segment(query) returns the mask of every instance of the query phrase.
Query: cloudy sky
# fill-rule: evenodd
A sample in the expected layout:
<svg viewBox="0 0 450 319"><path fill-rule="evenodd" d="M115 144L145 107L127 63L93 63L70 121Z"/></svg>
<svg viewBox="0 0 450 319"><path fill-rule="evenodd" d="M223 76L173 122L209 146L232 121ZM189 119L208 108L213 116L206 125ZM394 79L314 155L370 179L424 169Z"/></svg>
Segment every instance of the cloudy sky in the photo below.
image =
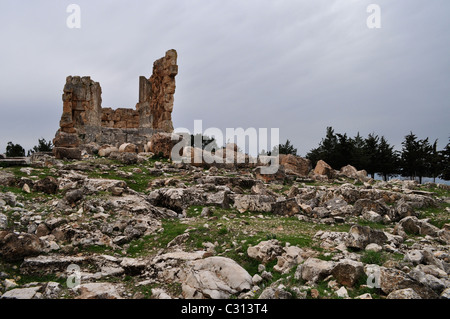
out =
<svg viewBox="0 0 450 319"><path fill-rule="evenodd" d="M2 43L0 53L0 152L4 152L7 142L20 143L26 150L37 144L38 138L52 139L57 131L62 111L62 91L67 75L89 75L102 86L103 107L123 107L134 108L138 100L138 80L140 75L151 76L153 62L172 48L178 51L179 70L173 115L174 127L193 128L194 119L202 119L204 128L279 128L281 140L290 139L303 156L323 139L327 126L333 126L335 131L353 136L359 132L364 136L372 132L384 136L400 150L403 137L412 131L420 138L439 139L439 147L444 148L450 135L450 18L450 0L188 0L28 1L0 0L0 36ZM381 7L381 29L367 28L367 6L373 2ZM67 28L67 5L77 3L81 9L81 29Z"/></svg>

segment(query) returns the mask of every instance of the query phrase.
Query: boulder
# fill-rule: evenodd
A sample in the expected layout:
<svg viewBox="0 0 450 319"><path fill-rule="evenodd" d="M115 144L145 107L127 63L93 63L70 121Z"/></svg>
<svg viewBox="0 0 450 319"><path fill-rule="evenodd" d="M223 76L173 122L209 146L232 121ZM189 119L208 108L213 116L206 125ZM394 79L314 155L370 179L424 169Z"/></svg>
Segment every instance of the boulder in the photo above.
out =
<svg viewBox="0 0 450 319"><path fill-rule="evenodd" d="M369 210L362 213L362 218L367 221L377 223L379 223L383 221L383 217L378 213L371 210Z"/></svg>
<svg viewBox="0 0 450 319"><path fill-rule="evenodd" d="M381 215L385 215L389 213L389 208L382 200L362 199L358 199L354 204L354 214L356 215L360 215L364 213L365 212L370 211L375 212Z"/></svg>
<svg viewBox="0 0 450 319"><path fill-rule="evenodd" d="M42 299L42 293L39 293L42 289L41 285L36 287L22 288L18 288L10 290L4 293L0 298L1 299L28 299L26 300L35 299Z"/></svg>
<svg viewBox="0 0 450 319"><path fill-rule="evenodd" d="M119 152L119 149L116 147L115 147L108 145L103 145L103 146L99 148L98 153L99 156L102 157L109 157L112 152Z"/></svg>
<svg viewBox="0 0 450 319"><path fill-rule="evenodd" d="M33 234L23 233L17 234L12 232L6 231L0 231L0 254L4 260L9 261L19 261L28 256L33 256L37 255L41 253L43 248L42 244L37 236Z"/></svg>
<svg viewBox="0 0 450 319"><path fill-rule="evenodd" d="M42 179L35 183L34 188L34 190L48 194L56 194L59 185L57 180L54 177L48 176L43 179Z"/></svg>
<svg viewBox="0 0 450 319"><path fill-rule="evenodd" d="M300 176L307 176L309 172L311 169L311 164L310 160L297 156L290 154L286 155L284 154L280 154L279 157L279 161L282 166L283 164L286 174L292 174Z"/></svg>
<svg viewBox="0 0 450 319"><path fill-rule="evenodd" d="M239 195L234 195L234 202L233 207L237 209L238 211L243 212L247 211L258 212L268 212L272 211L272 204L275 203L275 199L271 196L265 195Z"/></svg>
<svg viewBox="0 0 450 319"><path fill-rule="evenodd" d="M281 299L279 300L286 299L292 299L293 297L291 293L285 290L283 285L278 285L280 286L276 286L272 287L272 286L265 288L258 299Z"/></svg>
<svg viewBox="0 0 450 319"><path fill-rule="evenodd" d="M436 278L436 277L430 274L427 274L422 271L419 267L415 267L417 268L412 269L408 274L409 277L417 281L436 292L437 294L441 294L444 289L446 288L446 284L444 280Z"/></svg>
<svg viewBox="0 0 450 319"><path fill-rule="evenodd" d="M329 276L335 266L335 263L331 261L326 261L311 257L302 264L298 266L294 276L296 280L297 279L302 279L312 283L322 280Z"/></svg>
<svg viewBox="0 0 450 319"><path fill-rule="evenodd" d="M185 271L186 275L185 279L182 284L183 296L187 299L198 298L227 299L232 295L251 289L252 285L252 278L245 269L229 258L221 257L207 257L209 258L195 260L187 262Z"/></svg>
<svg viewBox="0 0 450 319"><path fill-rule="evenodd" d="M198 205L204 205L208 202L204 191L194 187L189 188L162 188L155 190L150 193L148 197L148 201L154 205L157 206L168 208L182 214L183 209L187 209L189 206Z"/></svg>
<svg viewBox="0 0 450 319"><path fill-rule="evenodd" d="M291 198L282 201L278 201L272 204L272 212L277 215L285 216L289 216L290 217L301 212L301 210L295 198Z"/></svg>
<svg viewBox="0 0 450 319"><path fill-rule="evenodd" d="M284 274L288 273L292 268L303 262L303 257L302 259L301 254L303 251L301 248L294 246L283 247L284 252L281 256L277 256L277 264L273 267L274 271Z"/></svg>
<svg viewBox="0 0 450 319"><path fill-rule="evenodd" d="M81 160L82 158L82 153L80 149L78 148L72 148L58 147L54 147L53 149L53 153L56 159L62 159L73 160L71 159L77 160Z"/></svg>
<svg viewBox="0 0 450 319"><path fill-rule="evenodd" d="M137 146L135 144L131 143L125 143L121 145L120 144L119 151L121 153L137 153Z"/></svg>
<svg viewBox="0 0 450 319"><path fill-rule="evenodd" d="M80 294L76 299L123 299L118 292L117 286L111 283L86 283L78 286L74 289Z"/></svg>
<svg viewBox="0 0 450 319"><path fill-rule="evenodd" d="M273 260L278 256L282 255L283 251L283 248L278 240L272 239L273 240L263 241L257 245L248 247L247 252L248 256L258 260L265 264Z"/></svg>
<svg viewBox="0 0 450 319"><path fill-rule="evenodd" d="M348 166L345 166L340 169L340 173L345 176L349 178L357 179L358 178L357 174L357 170L354 166L350 165L346 165Z"/></svg>
<svg viewBox="0 0 450 319"><path fill-rule="evenodd" d="M346 246L350 248L363 249L370 243L374 243L379 245L383 245L384 243L388 241L388 237L386 235L383 231L375 230L367 226L354 225L350 228L346 242Z"/></svg>
<svg viewBox="0 0 450 319"><path fill-rule="evenodd" d="M278 182L282 182L286 180L286 175L284 167L285 166L279 165L278 166L274 168L274 170L269 173L264 172L263 167L256 167L254 170L255 177L256 179L264 182L265 183Z"/></svg>
<svg viewBox="0 0 450 319"><path fill-rule="evenodd" d="M182 138L183 136L170 133L157 133L153 134L148 144L148 150L153 153L157 156L162 156L165 158L171 158L171 153L173 148Z"/></svg>
<svg viewBox="0 0 450 319"><path fill-rule="evenodd" d="M406 289L402 289L391 292L387 297L387 299L423 299L411 288L404 288Z"/></svg>
<svg viewBox="0 0 450 319"><path fill-rule="evenodd" d="M1 171L0 169L0 185L3 186L12 186L16 183L16 179L14 175L14 174L5 171Z"/></svg>
<svg viewBox="0 0 450 319"><path fill-rule="evenodd" d="M64 198L70 205L74 204L80 200L82 199L84 194L83 189L77 189L69 191L65 194Z"/></svg>
<svg viewBox="0 0 450 319"><path fill-rule="evenodd" d="M380 287L383 292L388 295L393 292L397 290L410 288L414 290L422 299L434 299L438 298L438 294L428 287L414 279L409 276L403 272L399 270L391 268L380 267Z"/></svg>
<svg viewBox="0 0 450 319"><path fill-rule="evenodd" d="M427 222L427 220L420 220L414 216L410 216L404 218L395 226L393 234L399 235L405 238L407 237L407 233L419 235L429 235L435 237L440 234L440 229L433 225Z"/></svg>
<svg viewBox="0 0 450 319"><path fill-rule="evenodd" d="M348 259L343 259L338 262L331 272L333 276L339 284L349 287L353 287L358 281L364 273L364 268L362 263Z"/></svg>
<svg viewBox="0 0 450 319"><path fill-rule="evenodd" d="M319 160L317 163L315 168L314 171L315 174L327 176L330 179L334 178L334 170L331 168L332 167L322 160Z"/></svg>

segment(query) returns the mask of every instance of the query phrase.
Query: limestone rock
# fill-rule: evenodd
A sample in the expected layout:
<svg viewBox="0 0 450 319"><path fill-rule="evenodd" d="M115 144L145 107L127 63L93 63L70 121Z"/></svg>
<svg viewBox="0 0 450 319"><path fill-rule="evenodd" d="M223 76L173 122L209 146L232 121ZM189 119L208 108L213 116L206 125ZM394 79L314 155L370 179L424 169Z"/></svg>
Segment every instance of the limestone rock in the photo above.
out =
<svg viewBox="0 0 450 319"><path fill-rule="evenodd" d="M314 168L314 173L320 175L324 175L328 177L330 179L334 177L334 170L331 168L332 167L322 160L319 160L316 165L315 170Z"/></svg>
<svg viewBox="0 0 450 319"><path fill-rule="evenodd" d="M0 231L0 254L2 258L8 261L16 261L21 260L25 257L38 255L42 250L42 244L37 236L32 234L25 233L17 234L12 232L6 231Z"/></svg>
<svg viewBox="0 0 450 319"><path fill-rule="evenodd" d="M280 164L284 166L285 172L288 174L294 174L300 176L307 176L309 172L311 169L311 164L309 160L301 157L290 154L286 155L285 154L281 154L280 156L279 154L279 160Z"/></svg>
<svg viewBox="0 0 450 319"><path fill-rule="evenodd" d="M411 288L404 288L406 289L402 289L391 292L387 297L387 299L423 299Z"/></svg>
<svg viewBox="0 0 450 319"><path fill-rule="evenodd" d="M257 245L248 247L247 252L248 256L258 260L265 264L273 260L278 256L279 256L283 253L283 249L278 240L272 239L273 240L263 241Z"/></svg>
<svg viewBox="0 0 450 319"><path fill-rule="evenodd" d="M109 283L87 283L79 285L74 289L79 293L81 294L75 299L122 299L117 289L116 285Z"/></svg>
<svg viewBox="0 0 450 319"><path fill-rule="evenodd" d="M43 192L47 194L54 194L57 192L58 188L58 182L54 177L48 176L43 179L39 180L34 186L35 191Z"/></svg>
<svg viewBox="0 0 450 319"><path fill-rule="evenodd" d="M275 201L272 196L264 195L236 195L234 198L234 202L233 207L234 207L241 212L247 211L262 212L268 212L272 210L272 205Z"/></svg>
<svg viewBox="0 0 450 319"><path fill-rule="evenodd" d="M414 216L410 216L403 219L395 226L394 230L394 234L400 235L403 237L407 237L405 232L414 234L423 235L438 236L440 229L424 220L420 220Z"/></svg>
<svg viewBox="0 0 450 319"><path fill-rule="evenodd" d="M272 204L272 212L277 215L288 216L292 216L301 212L301 210L295 199L296 198L292 198L282 201L278 201Z"/></svg>
<svg viewBox="0 0 450 319"><path fill-rule="evenodd" d="M292 268L303 262L303 258L302 258L301 254L303 251L301 248L294 246L283 247L284 252L281 256L277 256L277 264L273 267L274 271L281 272L279 273L285 274L289 272Z"/></svg>
<svg viewBox="0 0 450 319"><path fill-rule="evenodd" d="M295 276L296 279L302 279L312 283L314 283L323 279L330 275L335 265L335 263L331 261L326 261L311 257L310 256L303 264L299 265L296 271Z"/></svg>
<svg viewBox="0 0 450 319"><path fill-rule="evenodd" d="M135 153L137 152L137 148L135 144L129 143L123 143L119 148L119 152L124 153Z"/></svg>
<svg viewBox="0 0 450 319"><path fill-rule="evenodd" d="M58 147L54 147L53 149L53 153L56 159L69 159L81 160L82 158L81 150L78 148L72 148Z"/></svg>
<svg viewBox="0 0 450 319"><path fill-rule="evenodd" d="M380 267L380 287L382 291L386 294L390 294L392 292L397 290L410 288L414 290L422 299L436 299L438 296L432 289L417 281L413 279L403 272L399 270L391 268Z"/></svg>
<svg viewBox="0 0 450 319"><path fill-rule="evenodd" d="M43 288L40 286L36 286L38 287L20 288L16 288L8 291L3 294L0 298L1 299L42 299L42 295L39 291Z"/></svg>
<svg viewBox="0 0 450 319"><path fill-rule="evenodd" d="M340 173L344 175L349 178L357 179L357 170L354 166L350 165L346 165L348 166L345 166L340 169Z"/></svg>
<svg viewBox="0 0 450 319"><path fill-rule="evenodd" d="M181 137L182 136L170 133L157 133L151 136L149 143L149 151L159 156L161 155L165 158L171 158L172 148L180 141Z"/></svg>
<svg viewBox="0 0 450 319"><path fill-rule="evenodd" d="M367 226L353 225L349 231L347 240L345 246L358 249L364 249L367 245L371 243L375 243L381 245L388 241L388 238L384 232L377 230L372 229Z"/></svg>
<svg viewBox="0 0 450 319"><path fill-rule="evenodd" d="M339 261L333 269L332 272L333 277L336 278L337 282L342 285L349 287L353 287L358 281L360 277L364 274L364 270L362 262L358 262L348 259L344 259Z"/></svg>
<svg viewBox="0 0 450 319"><path fill-rule="evenodd" d="M187 263L186 278L182 285L184 298L198 298L227 299L232 295L243 291L248 290L252 287L252 278L245 269L240 266L234 261L228 258L222 257L208 257L208 258L191 261Z"/></svg>
<svg viewBox="0 0 450 319"><path fill-rule="evenodd" d="M272 286L265 288L258 299L267 299L265 300L272 299L292 299L292 294L284 289L285 287L282 285L278 285L280 286L276 286L272 287Z"/></svg>

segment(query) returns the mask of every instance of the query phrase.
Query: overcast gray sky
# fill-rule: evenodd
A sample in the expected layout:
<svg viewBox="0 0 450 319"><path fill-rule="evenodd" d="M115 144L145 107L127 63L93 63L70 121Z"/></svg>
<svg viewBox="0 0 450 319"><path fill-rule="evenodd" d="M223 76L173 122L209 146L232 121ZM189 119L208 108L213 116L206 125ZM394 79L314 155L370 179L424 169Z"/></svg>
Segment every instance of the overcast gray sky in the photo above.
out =
<svg viewBox="0 0 450 319"><path fill-rule="evenodd" d="M192 0L24 1L0 0L0 70L0 152L4 152L7 142L20 143L26 150L37 144L38 138L53 139L62 113L62 91L67 75L89 75L102 86L103 107L135 107L138 100L138 80L140 75L151 76L153 62L172 48L178 51L179 70L173 115L174 127L193 128L194 119L202 119L204 127L280 128L281 140L291 139L302 157L324 137L327 126L333 126L335 131L353 136L359 132L364 136L372 132L383 135L399 150L405 135L412 131L420 138L439 139L439 147L444 148L450 135L450 0ZM73 2L81 7L81 29L68 29L66 8ZM370 14L365 10L371 2L381 6L381 29L368 29L366 22Z"/></svg>

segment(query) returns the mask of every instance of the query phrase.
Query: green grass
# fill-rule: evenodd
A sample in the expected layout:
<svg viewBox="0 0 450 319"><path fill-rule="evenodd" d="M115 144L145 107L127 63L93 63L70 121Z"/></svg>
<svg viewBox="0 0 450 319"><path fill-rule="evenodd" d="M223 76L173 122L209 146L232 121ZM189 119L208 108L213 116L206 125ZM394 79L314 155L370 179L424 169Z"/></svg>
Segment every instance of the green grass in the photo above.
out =
<svg viewBox="0 0 450 319"><path fill-rule="evenodd" d="M368 226L373 229L384 229L388 227L389 226L382 223L373 222L365 220L361 218L359 218L357 223L362 226Z"/></svg>
<svg viewBox="0 0 450 319"><path fill-rule="evenodd" d="M364 251L361 257L361 262L368 264L376 264L381 266L387 259L385 254L382 253L384 252L368 251Z"/></svg>
<svg viewBox="0 0 450 319"><path fill-rule="evenodd" d="M426 218L430 218L429 222L435 226L439 228L441 228L446 224L450 223L450 213L445 209L450 208L450 203L443 202L438 205L438 207L429 207L421 210L420 213L419 218L421 219Z"/></svg>

